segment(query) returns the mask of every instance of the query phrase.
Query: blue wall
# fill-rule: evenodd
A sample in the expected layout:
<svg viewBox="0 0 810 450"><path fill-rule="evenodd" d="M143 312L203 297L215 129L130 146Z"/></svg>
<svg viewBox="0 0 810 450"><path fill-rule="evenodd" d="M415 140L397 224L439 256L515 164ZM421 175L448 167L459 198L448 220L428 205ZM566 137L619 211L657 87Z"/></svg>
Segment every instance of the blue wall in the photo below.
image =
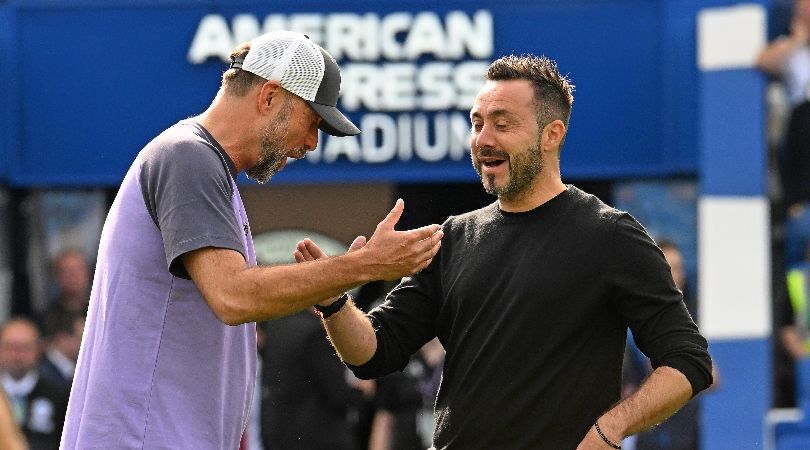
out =
<svg viewBox="0 0 810 450"><path fill-rule="evenodd" d="M488 60L507 53L531 52L551 56L577 86L571 127L562 162L563 176L570 179L696 174L696 87L694 12L701 2L616 0L514 1L505 9L501 2L430 2L407 0L396 2L357 1L338 7L324 0L268 3L177 0L169 2L93 1L71 2L11 1L0 9L11 23L0 32L1 57L15 61L4 65L3 86L16 86L0 114L11 138L0 144L8 156L5 180L14 185L117 185L136 152L158 132L178 120L203 111L215 93L225 64L215 58L196 66L185 58L200 20L205 14L218 13L229 21L237 14L250 14L261 20L270 13L378 13L435 11L440 17L455 9L470 14L487 9L493 16L494 50ZM459 159L392 161L381 163L349 162L345 157L331 163L306 161L292 165L274 179L278 182L363 181L474 181L467 156ZM355 121L368 111L360 110L348 113ZM415 62L420 65L435 60L428 55ZM467 117L467 109L449 111Z"/></svg>
<svg viewBox="0 0 810 450"><path fill-rule="evenodd" d="M13 27L12 9L0 7L0 99L4 99L0 103L0 180L6 180L10 163L9 150L17 146L15 132L18 124L16 98L14 86L16 74L12 67L14 50L12 45Z"/></svg>

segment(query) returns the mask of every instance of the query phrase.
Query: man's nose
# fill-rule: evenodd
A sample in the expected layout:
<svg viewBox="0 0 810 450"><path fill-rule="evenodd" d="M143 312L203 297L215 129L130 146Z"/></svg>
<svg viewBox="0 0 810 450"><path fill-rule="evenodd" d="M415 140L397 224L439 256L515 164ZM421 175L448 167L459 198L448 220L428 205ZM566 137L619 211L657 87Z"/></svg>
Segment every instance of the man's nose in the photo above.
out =
<svg viewBox="0 0 810 450"><path fill-rule="evenodd" d="M305 139L304 147L307 152L313 150L317 147L319 139L319 131L316 127L314 130L310 131L309 135L308 135L306 141Z"/></svg>
<svg viewBox="0 0 810 450"><path fill-rule="evenodd" d="M478 149L488 147L495 147L495 143L494 138L488 126L485 124L477 134L473 135L473 140L472 144Z"/></svg>

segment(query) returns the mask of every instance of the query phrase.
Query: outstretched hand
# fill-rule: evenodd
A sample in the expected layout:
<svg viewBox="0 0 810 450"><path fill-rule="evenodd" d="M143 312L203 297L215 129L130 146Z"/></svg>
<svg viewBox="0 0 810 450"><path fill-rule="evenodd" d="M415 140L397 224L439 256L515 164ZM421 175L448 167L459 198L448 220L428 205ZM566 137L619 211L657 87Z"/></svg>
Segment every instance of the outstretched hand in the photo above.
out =
<svg viewBox="0 0 810 450"><path fill-rule="evenodd" d="M364 236L358 236L351 244L348 252L363 251L371 268L376 274L375 279L394 280L420 271L427 267L439 250L443 233L440 226L435 224L422 227L414 230L398 231L394 229L400 218L404 209L404 203L403 199L398 199L393 208L377 226L374 233L368 241ZM294 255L296 262L311 261L328 257L311 239L304 239L298 243Z"/></svg>
<svg viewBox="0 0 810 450"><path fill-rule="evenodd" d="M398 199L393 208L388 214L377 226L374 233L361 251L365 252L374 268L379 273L378 279L393 280L416 273L427 267L440 249L443 233L440 226L436 224L426 226L416 229L404 231L397 231L393 229L401 217L404 209L404 203L403 199Z"/></svg>

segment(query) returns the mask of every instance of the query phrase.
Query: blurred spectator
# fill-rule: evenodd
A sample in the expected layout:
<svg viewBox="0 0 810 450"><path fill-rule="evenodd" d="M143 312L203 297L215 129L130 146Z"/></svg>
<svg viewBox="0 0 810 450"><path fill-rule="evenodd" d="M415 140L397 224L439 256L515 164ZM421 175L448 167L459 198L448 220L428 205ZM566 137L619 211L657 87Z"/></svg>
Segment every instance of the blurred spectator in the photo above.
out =
<svg viewBox="0 0 810 450"><path fill-rule="evenodd" d="M393 373L377 380L377 387L374 403L376 410L373 421L369 441L368 450L422 450L432 445L434 421L433 409L441 375L441 369L444 357L444 350L437 339L432 339L411 360L402 372Z"/></svg>
<svg viewBox="0 0 810 450"><path fill-rule="evenodd" d="M423 371L420 381L420 387L422 395L422 409L418 418L419 422L418 427L423 442L428 446L432 445L432 440L435 424L435 414L434 409L439 387L440 385L445 355L445 350L437 338L434 338L422 347L420 351L421 358L423 362Z"/></svg>
<svg viewBox="0 0 810 450"><path fill-rule="evenodd" d="M807 320L802 311L806 302L804 298L808 288L801 284L801 280L806 280L810 261L807 254L810 241L810 203L794 204L788 209L784 224L783 243L783 254L778 247L774 252L774 283L773 328L778 339L774 339L773 352L773 406L777 408L791 408L796 406L797 396L796 362L799 358L806 357L804 353L804 337L806 333L804 324Z"/></svg>
<svg viewBox="0 0 810 450"><path fill-rule="evenodd" d="M23 435L16 423L12 409L4 390L0 388L0 449L9 450L25 450L28 448Z"/></svg>
<svg viewBox="0 0 810 450"><path fill-rule="evenodd" d="M53 322L59 322L64 314L79 314L86 315L88 306L92 278L87 260L83 252L77 249L67 249L59 254L54 261L54 277L56 284L56 292L50 300L42 318L42 327L47 330L55 328Z"/></svg>
<svg viewBox="0 0 810 450"><path fill-rule="evenodd" d="M265 448L292 450L349 450L353 448L352 427L350 420L350 409L361 402L362 393L349 384L347 371L329 343L319 318L310 309L264 324L266 335L262 356L263 400L261 404L262 416L261 426L262 440Z"/></svg>
<svg viewBox="0 0 810 450"><path fill-rule="evenodd" d="M626 449L643 450L699 450L700 402L701 394L699 394L663 423L645 432L640 433L621 446ZM678 246L673 241L666 239L658 239L656 243L662 251L671 269L673 279L677 287L682 291L686 307L693 319L697 324L697 303L689 288L686 278L686 273L682 254ZM624 394L629 395L646 377L652 371L652 367L648 359L638 350L630 339L625 357L624 378ZM710 390L715 389L719 384L719 373L713 364L712 371L714 382Z"/></svg>
<svg viewBox="0 0 810 450"><path fill-rule="evenodd" d="M790 306L783 320L784 324L779 333L783 345L794 359L806 358L810 353L810 303L808 303L810 291L810 243L806 243L806 254L803 260L790 266L786 275L787 289Z"/></svg>
<svg viewBox="0 0 810 450"><path fill-rule="evenodd" d="M85 315L76 313L66 313L54 318L51 329L46 331L46 350L40 366L40 373L42 377L69 391L71 386L80 348L85 321Z"/></svg>
<svg viewBox="0 0 810 450"><path fill-rule="evenodd" d="M692 294L690 287L687 282L684 261L682 253L680 249L674 241L664 238L657 240L657 244L664 254L665 258L670 266L673 280L678 288L683 294L685 304L694 321L697 322L698 305L695 298Z"/></svg>
<svg viewBox="0 0 810 450"><path fill-rule="evenodd" d="M810 101L805 101L792 109L788 122L783 146L781 152L781 172L783 188L784 204L789 208L802 203L810 202ZM802 0L809 3L810 0Z"/></svg>
<svg viewBox="0 0 810 450"><path fill-rule="evenodd" d="M351 383L351 385L362 392L362 399L356 408L356 412L352 412L352 437L354 450L369 450L373 425L376 413L376 407L374 403L377 387L377 380L362 380L354 378Z"/></svg>
<svg viewBox="0 0 810 450"><path fill-rule="evenodd" d="M810 45L810 0L795 0L789 35L774 39L759 56L758 65L761 70L777 78L783 83L788 99L788 119L784 133L783 142L777 147L777 160L780 170L784 204L788 207L796 203L810 200L810 100Z"/></svg>
<svg viewBox="0 0 810 450"><path fill-rule="evenodd" d="M68 401L69 392L41 377L37 369L42 353L42 345L39 333L34 323L28 319L16 318L6 323L0 331L0 380L10 400L16 421L21 428L31 448L39 450L58 449Z"/></svg>
<svg viewBox="0 0 810 450"><path fill-rule="evenodd" d="M806 246L810 241L810 203L793 204L788 212L785 222L785 230L784 267L788 268L806 261Z"/></svg>
<svg viewBox="0 0 810 450"><path fill-rule="evenodd" d="M373 401L375 412L370 432L368 450L422 450L426 447L421 440L417 426L417 418L422 406L422 398L418 383L419 361L414 357L403 372L395 372L376 380L377 386Z"/></svg>
<svg viewBox="0 0 810 450"><path fill-rule="evenodd" d="M795 0L789 34L781 36L772 41L759 55L757 63L759 68L769 74L780 77L785 85L790 103L795 106L807 100L810 86L810 49L807 44L810 39L810 0Z"/></svg>
<svg viewBox="0 0 810 450"><path fill-rule="evenodd" d="M799 382L796 362L807 358L810 353L810 334L807 327L810 322L808 315L808 293L810 289L810 241L805 240L801 242L803 251L801 258L797 258L787 265L782 280L782 289L777 291L777 301L774 306L775 328L778 338L778 344L774 348L775 352L774 365L774 407L783 408L792 408L798 405L798 391L797 386Z"/></svg>

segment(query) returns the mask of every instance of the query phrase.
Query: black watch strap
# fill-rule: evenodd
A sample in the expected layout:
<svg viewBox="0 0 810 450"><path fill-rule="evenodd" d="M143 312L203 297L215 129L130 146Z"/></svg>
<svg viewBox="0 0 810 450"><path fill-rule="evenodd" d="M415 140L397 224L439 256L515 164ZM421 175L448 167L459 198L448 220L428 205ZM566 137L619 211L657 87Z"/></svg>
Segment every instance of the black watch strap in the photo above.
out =
<svg viewBox="0 0 810 450"><path fill-rule="evenodd" d="M325 319L340 311L349 299L348 293L343 293L338 299L331 304L327 306L322 306L315 303L314 308L321 314L321 318Z"/></svg>

